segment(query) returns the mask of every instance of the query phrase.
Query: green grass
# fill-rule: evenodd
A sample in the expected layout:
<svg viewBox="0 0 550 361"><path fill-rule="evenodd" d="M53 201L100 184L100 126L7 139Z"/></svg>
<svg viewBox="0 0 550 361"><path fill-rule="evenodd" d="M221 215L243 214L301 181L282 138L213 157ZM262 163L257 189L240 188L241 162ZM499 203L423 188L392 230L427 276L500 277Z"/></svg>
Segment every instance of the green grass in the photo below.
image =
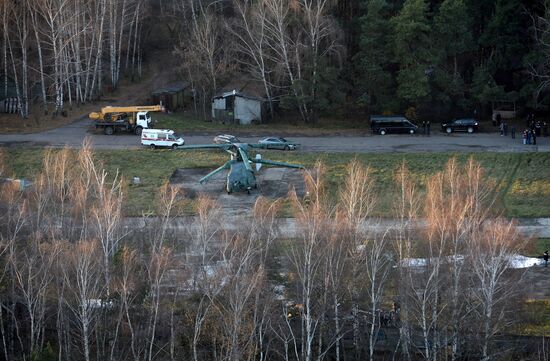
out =
<svg viewBox="0 0 550 361"><path fill-rule="evenodd" d="M327 131L350 130L356 130L360 129L368 131L370 126L367 119L336 118L322 117L314 124L305 124L303 121L295 119L275 119L263 124L250 125L244 126L233 124L222 124L218 122L205 121L195 116L179 113L173 113L171 114L155 114L153 118L157 121L156 128L171 129L184 134L187 132L234 132L248 134L260 131L274 131L288 133L288 132L314 134L318 134Z"/></svg>
<svg viewBox="0 0 550 361"><path fill-rule="evenodd" d="M544 251L550 251L550 238L539 238L532 240L528 246L528 249L529 255L534 256L539 256L539 257L543 255Z"/></svg>
<svg viewBox="0 0 550 361"><path fill-rule="evenodd" d="M550 335L550 300L529 300L523 304L523 309L526 319L519 326L518 333L523 335L538 336L546 336Z"/></svg>
<svg viewBox="0 0 550 361"><path fill-rule="evenodd" d="M379 200L375 215L391 217L391 205L395 195L393 179L395 169L405 160L422 193L428 176L442 169L450 157L455 156L461 162L465 162L472 155L484 168L488 177L494 182L498 200L494 207L494 211L512 217L550 217L550 153L477 153L473 154L427 153L409 154L374 153L358 154L341 153L337 154L286 152L262 152L266 159L302 164L307 167L312 167L318 158L325 163L328 171L327 181L330 188L337 190L345 177L347 163L355 157L371 168L376 182L377 193ZM196 151L186 152L180 151L139 149L141 150L96 150L96 157L104 166L109 173L114 175L117 171L126 178L129 186L126 214L135 215L152 211L154 200L160 186L169 179L176 168L192 168L203 167L212 170L227 160L227 154L217 151ZM18 177L33 179L41 167L42 149L5 149L8 166ZM133 176L141 177L141 184L136 186L129 184ZM337 195L336 190L332 194Z"/></svg>

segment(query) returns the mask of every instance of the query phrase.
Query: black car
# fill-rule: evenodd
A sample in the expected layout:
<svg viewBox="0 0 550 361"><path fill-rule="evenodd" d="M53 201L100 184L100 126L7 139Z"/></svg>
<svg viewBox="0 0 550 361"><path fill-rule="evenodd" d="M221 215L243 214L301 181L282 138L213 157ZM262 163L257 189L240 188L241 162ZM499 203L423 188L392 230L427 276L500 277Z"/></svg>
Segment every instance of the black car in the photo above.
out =
<svg viewBox="0 0 550 361"><path fill-rule="evenodd" d="M371 129L373 133L377 134L384 135L388 133L406 133L413 134L418 131L418 127L406 118L402 116L380 116L371 116Z"/></svg>
<svg viewBox="0 0 550 361"><path fill-rule="evenodd" d="M468 118L463 119L456 119L449 122L442 123L441 125L444 132L449 133L460 131L471 133L478 130L478 122L474 119Z"/></svg>

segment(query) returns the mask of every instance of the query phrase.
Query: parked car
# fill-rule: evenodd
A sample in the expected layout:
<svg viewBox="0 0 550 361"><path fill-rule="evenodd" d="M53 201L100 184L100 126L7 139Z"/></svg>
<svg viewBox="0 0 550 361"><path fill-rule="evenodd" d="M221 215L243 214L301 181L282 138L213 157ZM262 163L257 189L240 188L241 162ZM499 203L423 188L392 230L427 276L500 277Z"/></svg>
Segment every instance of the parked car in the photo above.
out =
<svg viewBox="0 0 550 361"><path fill-rule="evenodd" d="M213 142L216 144L225 144L240 143L240 140L236 137L232 135L227 134L224 134L220 135L216 135L218 136L214 137Z"/></svg>
<svg viewBox="0 0 550 361"><path fill-rule="evenodd" d="M450 133L460 131L471 133L478 130L478 122L474 119L468 118L463 119L456 119L449 122L445 122L441 124L443 132Z"/></svg>
<svg viewBox="0 0 550 361"><path fill-rule="evenodd" d="M413 134L418 131L418 126L413 123L406 118L402 116L385 116L375 115L370 117L371 125L371 129L373 133L377 134L384 135L388 133L406 133Z"/></svg>
<svg viewBox="0 0 550 361"><path fill-rule="evenodd" d="M173 130L163 129L143 129L141 135L141 144L145 146L149 146L152 150L158 147L170 147L173 149L177 149L178 146L182 146L185 143L183 138L177 136Z"/></svg>
<svg viewBox="0 0 550 361"><path fill-rule="evenodd" d="M292 150L298 149L297 148L298 144L287 140L287 139L280 137L271 137L260 140L258 143L264 146L264 148L269 149Z"/></svg>

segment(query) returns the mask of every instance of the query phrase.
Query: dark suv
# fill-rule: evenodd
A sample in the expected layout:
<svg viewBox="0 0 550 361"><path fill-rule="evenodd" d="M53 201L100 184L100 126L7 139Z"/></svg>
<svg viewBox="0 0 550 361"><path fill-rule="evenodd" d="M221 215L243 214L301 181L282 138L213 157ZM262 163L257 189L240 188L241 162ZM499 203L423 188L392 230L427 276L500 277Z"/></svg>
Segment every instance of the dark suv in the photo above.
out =
<svg viewBox="0 0 550 361"><path fill-rule="evenodd" d="M406 118L402 116L382 116L376 115L370 117L371 125L371 129L373 133L378 134L384 135L388 133L406 133L413 134L418 131L418 127Z"/></svg>
<svg viewBox="0 0 550 361"><path fill-rule="evenodd" d="M456 119L449 122L442 123L441 125L444 132L449 133L460 131L471 133L478 130L478 123L475 119L469 118L465 118L463 119Z"/></svg>

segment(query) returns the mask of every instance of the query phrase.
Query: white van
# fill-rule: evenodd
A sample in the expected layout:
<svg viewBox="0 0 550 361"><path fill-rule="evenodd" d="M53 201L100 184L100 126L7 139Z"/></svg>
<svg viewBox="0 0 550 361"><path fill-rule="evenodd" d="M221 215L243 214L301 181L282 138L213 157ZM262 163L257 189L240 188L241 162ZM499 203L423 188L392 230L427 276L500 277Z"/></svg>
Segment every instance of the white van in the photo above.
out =
<svg viewBox="0 0 550 361"><path fill-rule="evenodd" d="M148 146L152 149L159 147L170 147L175 150L178 146L184 145L184 140L182 137L178 137L173 130L163 129L143 129L141 136L141 144L144 146Z"/></svg>

